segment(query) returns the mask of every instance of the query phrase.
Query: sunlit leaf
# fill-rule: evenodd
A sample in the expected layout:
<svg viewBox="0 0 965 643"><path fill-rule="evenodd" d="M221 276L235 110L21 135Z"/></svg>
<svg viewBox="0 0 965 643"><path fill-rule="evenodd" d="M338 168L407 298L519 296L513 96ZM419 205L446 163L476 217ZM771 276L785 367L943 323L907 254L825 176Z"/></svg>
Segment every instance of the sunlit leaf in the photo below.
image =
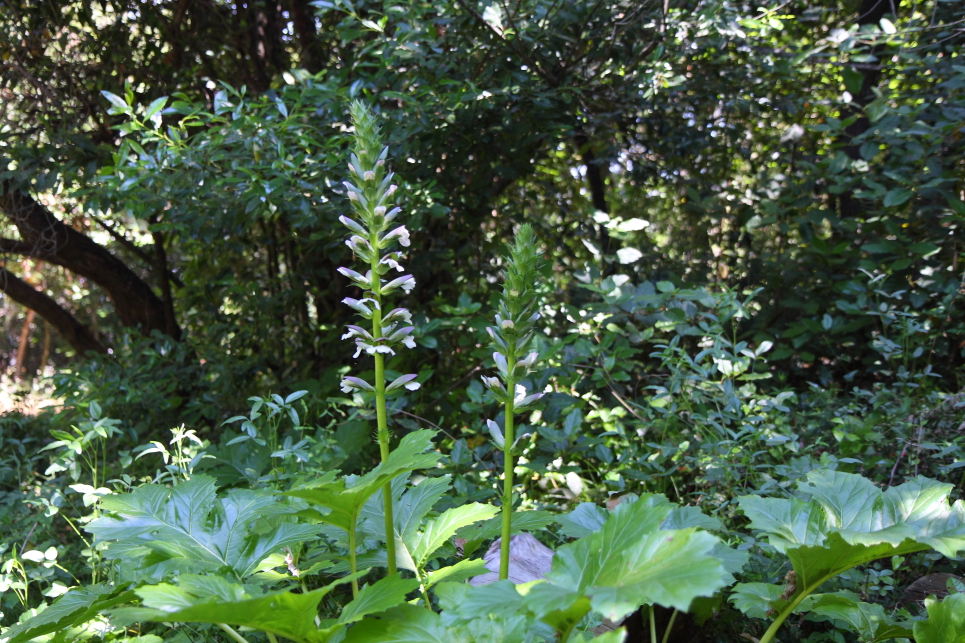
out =
<svg viewBox="0 0 965 643"><path fill-rule="evenodd" d="M134 600L136 594L108 585L94 585L72 589L34 616L7 629L0 637L6 643L23 643L51 633L62 631L90 620L103 610Z"/></svg>
<svg viewBox="0 0 965 643"><path fill-rule="evenodd" d="M916 622L913 627L915 643L965 643L965 594L958 593L949 595L942 602L930 597L926 599L925 604L928 616L927 620Z"/></svg>
<svg viewBox="0 0 965 643"><path fill-rule="evenodd" d="M799 498L783 499L746 496L739 499L740 508L751 520L751 527L760 530L774 548L788 556L794 572L792 591L780 591L784 596L793 600L814 592L827 580L847 570L880 558L926 550L932 548L951 558L965 548L965 505L961 500L949 505L949 494L954 486L919 477L883 492L862 476L837 471L817 470L808 473L806 479L798 485ZM775 610L784 608L774 603Z"/></svg>
<svg viewBox="0 0 965 643"><path fill-rule="evenodd" d="M271 491L233 490L218 499L214 479L206 476L196 476L172 488L156 484L145 485L128 494L117 494L103 498L99 506L109 513L90 523L87 528L98 542L108 542L105 557L138 561L137 570L138 577L159 579L176 570L182 573L209 570L230 570L240 578L249 575L264 558L286 546L314 537L318 529L310 525L282 522L262 533L251 530L256 521L293 513L293 508L283 503Z"/></svg>
<svg viewBox="0 0 965 643"><path fill-rule="evenodd" d="M252 628L284 637L299 643L325 643L331 634L317 629L316 620L318 602L336 586L350 581L354 577L346 576L324 587L306 593L276 592L258 596L250 594L247 587L229 581L219 576L181 575L176 585L165 583L141 587L135 591L142 600L143 607L114 609L112 615L122 622L147 622L224 623Z"/></svg>

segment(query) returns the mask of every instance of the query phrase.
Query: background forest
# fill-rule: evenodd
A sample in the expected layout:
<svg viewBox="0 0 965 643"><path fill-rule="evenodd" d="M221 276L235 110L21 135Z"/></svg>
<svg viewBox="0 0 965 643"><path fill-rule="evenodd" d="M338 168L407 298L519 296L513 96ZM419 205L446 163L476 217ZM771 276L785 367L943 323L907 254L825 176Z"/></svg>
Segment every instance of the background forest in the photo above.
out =
<svg viewBox="0 0 965 643"><path fill-rule="evenodd" d="M638 496L698 508L709 521L678 524L713 531L746 560L729 570L745 590L703 589L704 604L652 596L629 600L628 640L703 641L768 640L767 620L780 613L779 641L965 641L965 622L953 638L930 638L911 626L964 592L960 547L914 535L928 550L887 549L829 577L825 595L871 607L800 607L785 552L744 497L815 504L819 477L838 491L860 477L869 485L854 511L927 476L960 522L948 532L965 539L965 505L955 503L965 484L965 266L959 265L965 213L965 4L957 0L616 0L455 0L378 2L342 0L12 0L0 4L0 629L13 626L74 587L98 584L73 612L51 607L48 630L9 630L0 640L200 640L330 640L280 632L146 624L157 600L125 589L219 573L251 592L290 590L304 597L366 563L371 589L384 580L386 529L349 544L319 514L248 515L248 540L288 529L246 567L190 566L170 551L148 553L105 527L125 499L151 489L212 485L194 498L216 508L243 493L313 503L297 485L339 469L349 488L390 467L374 436L384 419L393 444L413 457L430 448L439 463L399 468L392 490L417 526L472 507L506 504L499 488L505 452L517 456L513 500L524 529L555 550L631 514L606 500ZM389 152L383 167L395 172L405 265L416 281L391 295L412 314L408 349L385 357L385 378L415 375L389 399L386 419L374 410L369 390L345 383L345 377L383 378L382 362L340 340L360 310L341 303L366 289L344 270L356 254L340 221L353 207L353 99L371 107ZM531 274L536 362L518 372L494 360L493 314L512 292L510 246L523 223L531 225L540 262ZM480 618L453 587L429 596L429 573L482 554L499 532L482 509L447 531L441 548L412 570L419 585L391 591L440 609L446 627ZM445 634L451 641L582 640L608 611L595 604L564 627L533 607L524 634ZM518 414L515 445L496 389L479 378L497 373L542 398ZM339 620L334 640L424 640L372 630L381 619ZM362 614L346 584L319 599L321 616ZM140 618L97 614L141 599ZM355 517L374 519L378 506L366 504ZM924 611L924 596L952 594Z"/></svg>

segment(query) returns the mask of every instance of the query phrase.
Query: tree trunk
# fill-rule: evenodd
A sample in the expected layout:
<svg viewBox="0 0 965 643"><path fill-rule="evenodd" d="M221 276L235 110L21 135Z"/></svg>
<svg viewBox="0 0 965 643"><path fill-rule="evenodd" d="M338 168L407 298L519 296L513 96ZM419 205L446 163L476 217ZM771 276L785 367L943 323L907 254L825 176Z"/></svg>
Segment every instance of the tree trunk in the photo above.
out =
<svg viewBox="0 0 965 643"><path fill-rule="evenodd" d="M8 180L0 183L0 212L17 227L23 241L6 243L22 246L13 250L59 265L92 281L104 289L109 297L122 324L139 329L142 334L148 335L154 330L169 334L175 339L180 339L180 328L169 325L163 302L141 278L105 248L60 221L49 211L29 195L14 188L12 182ZM54 320L48 319L56 327L60 328Z"/></svg>
<svg viewBox="0 0 965 643"><path fill-rule="evenodd" d="M162 293L162 300L165 316L165 333L173 337L178 331L171 288L171 282L167 262L167 256L164 243L165 241L163 233L155 231L152 235L154 241L155 257L155 269L156 277Z"/></svg>
<svg viewBox="0 0 965 643"><path fill-rule="evenodd" d="M322 68L323 56L317 34L315 23L315 15L313 7L309 4L309 0L289 0L289 13L291 17L294 30L298 37L299 43L299 62L302 67L314 74L318 73Z"/></svg>
<svg viewBox="0 0 965 643"><path fill-rule="evenodd" d="M592 204L595 210L609 214L609 209L606 197L604 176L600 160L598 160L593 151L588 137L584 134L578 133L575 138L577 149L586 170L586 175ZM598 242L601 254L601 271L605 276L614 271L612 266L608 266L605 258L611 251L611 238L605 224L598 223Z"/></svg>
<svg viewBox="0 0 965 643"><path fill-rule="evenodd" d="M68 343L81 355L91 351L101 354L107 354L105 347L94 337L92 333L71 314L43 292L37 290L4 268L0 268L0 290L22 305L34 311L56 328Z"/></svg>

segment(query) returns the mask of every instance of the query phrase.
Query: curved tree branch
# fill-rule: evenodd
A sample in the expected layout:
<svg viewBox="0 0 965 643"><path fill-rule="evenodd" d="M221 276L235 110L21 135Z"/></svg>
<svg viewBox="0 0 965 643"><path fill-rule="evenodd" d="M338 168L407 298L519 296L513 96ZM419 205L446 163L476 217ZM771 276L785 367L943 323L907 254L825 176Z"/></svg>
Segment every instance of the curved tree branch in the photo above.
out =
<svg viewBox="0 0 965 643"><path fill-rule="evenodd" d="M101 354L107 354L106 348L94 337L92 333L71 314L45 293L37 290L15 275L4 268L0 267L0 291L24 306L34 311L56 328L65 340L81 355L91 351Z"/></svg>
<svg viewBox="0 0 965 643"><path fill-rule="evenodd" d="M14 187L10 179L0 182L0 212L16 226L24 243L32 245L29 256L51 262L89 279L103 288L110 298L122 324L137 328L147 336L153 330L170 334L170 329L162 301L147 284L125 264L103 247L85 235L62 223L49 210L26 193ZM179 340L180 330L174 327L174 338Z"/></svg>

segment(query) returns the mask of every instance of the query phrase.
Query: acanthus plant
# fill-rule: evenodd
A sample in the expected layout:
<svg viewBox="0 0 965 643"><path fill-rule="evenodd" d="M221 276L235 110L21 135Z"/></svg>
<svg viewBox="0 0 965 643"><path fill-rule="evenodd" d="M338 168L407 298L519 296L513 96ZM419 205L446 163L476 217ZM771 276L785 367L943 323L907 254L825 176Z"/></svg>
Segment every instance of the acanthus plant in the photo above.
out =
<svg viewBox="0 0 965 643"><path fill-rule="evenodd" d="M408 230L403 226L392 227L401 210L390 203L390 198L398 188L392 181L395 175L385 169L388 148L382 145L375 115L362 102L356 101L350 106L354 129L354 148L349 165L351 180L344 183L356 217L339 216L339 220L352 232L346 243L356 256L367 264L368 270L363 274L342 266L337 270L363 291L361 299L346 298L342 301L370 323L370 329L351 324L342 339L353 339L357 348L355 358L364 353L374 358L374 381L370 383L358 377L346 376L341 383L342 392L364 391L374 394L377 425L377 437L382 463L389 458L389 437L387 425L386 394L398 389L416 390L420 387L415 374L405 374L386 385L384 358L401 346L415 348L410 312L402 307L383 313L383 297L401 288L407 294L415 286L413 275L403 275L393 279L382 278L392 270L405 271L399 262L403 255L397 251L382 252L398 244L406 248L410 243ZM390 575L397 574L396 553L391 486L387 481L382 489L388 570Z"/></svg>
<svg viewBox="0 0 965 643"><path fill-rule="evenodd" d="M487 328L495 349L493 356L499 377L482 377L483 382L495 400L503 405L504 419L502 432L495 420L487 420L488 429L496 445L503 451L504 473L503 483L499 578L508 578L513 499L514 448L516 444L514 417L516 412L524 409L540 398L542 393L529 393L521 382L534 366L539 358L537 350L529 350L533 339L534 324L539 318L534 287L537 282L538 259L536 240L531 226L524 224L519 228L508 258L503 290L495 317L495 325Z"/></svg>

